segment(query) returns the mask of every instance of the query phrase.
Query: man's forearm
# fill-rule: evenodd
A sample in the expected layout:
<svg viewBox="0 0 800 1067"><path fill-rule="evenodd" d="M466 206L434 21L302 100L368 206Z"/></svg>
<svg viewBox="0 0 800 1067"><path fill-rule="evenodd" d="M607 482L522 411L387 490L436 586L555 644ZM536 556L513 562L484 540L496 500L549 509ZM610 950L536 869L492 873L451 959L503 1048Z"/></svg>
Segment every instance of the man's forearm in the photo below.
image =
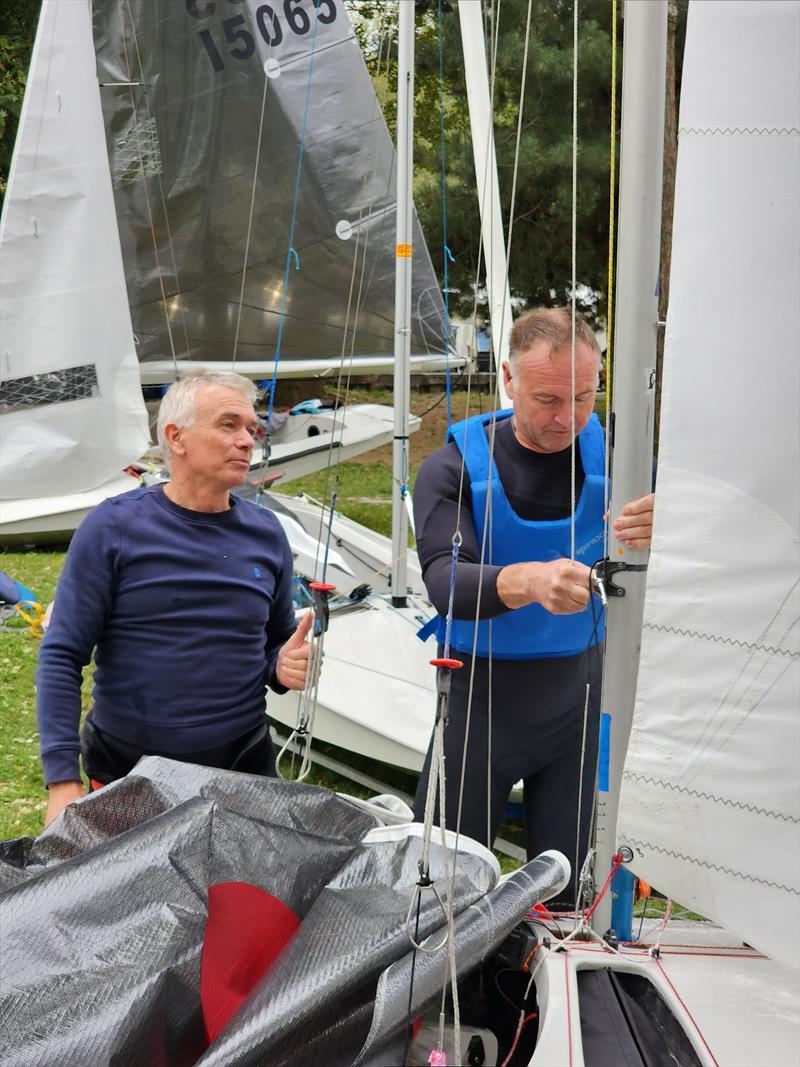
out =
<svg viewBox="0 0 800 1067"><path fill-rule="evenodd" d="M464 559L458 561L453 602L453 616L458 619L476 619L476 610L480 619L493 618L505 612L507 608L497 595L497 576L502 568L495 566L484 566L481 580L481 565ZM424 579L430 601L442 617L446 616L449 604L452 569L451 557L447 556L433 561L425 570Z"/></svg>

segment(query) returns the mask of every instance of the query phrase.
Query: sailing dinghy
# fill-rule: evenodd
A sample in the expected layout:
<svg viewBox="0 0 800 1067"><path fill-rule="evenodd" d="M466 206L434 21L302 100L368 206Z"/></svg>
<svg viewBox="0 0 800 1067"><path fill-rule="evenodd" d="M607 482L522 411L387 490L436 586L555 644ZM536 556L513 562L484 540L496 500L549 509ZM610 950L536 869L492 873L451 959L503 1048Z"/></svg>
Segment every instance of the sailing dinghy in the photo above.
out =
<svg viewBox="0 0 800 1067"><path fill-rule="evenodd" d="M249 41L247 61L237 52L217 70L207 42L231 30L220 10L153 0L127 4L44 0L0 227L3 340L0 397L2 543L63 540L101 500L136 486L140 469L158 479L157 463L141 461L149 443L140 383L164 383L197 366L235 371L268 382L272 416L277 377L338 377L344 395L352 374L381 372L392 366L394 257L385 237L395 217L392 144L342 0L307 12L301 4L269 20L254 3L234 15L240 40ZM332 447L344 460L392 440L393 412L377 404L345 404L334 411L293 413L270 438L270 465L288 481L326 465ZM421 370L442 368L450 362L441 298L421 232L414 218L413 358ZM256 454L254 475L265 458Z"/></svg>

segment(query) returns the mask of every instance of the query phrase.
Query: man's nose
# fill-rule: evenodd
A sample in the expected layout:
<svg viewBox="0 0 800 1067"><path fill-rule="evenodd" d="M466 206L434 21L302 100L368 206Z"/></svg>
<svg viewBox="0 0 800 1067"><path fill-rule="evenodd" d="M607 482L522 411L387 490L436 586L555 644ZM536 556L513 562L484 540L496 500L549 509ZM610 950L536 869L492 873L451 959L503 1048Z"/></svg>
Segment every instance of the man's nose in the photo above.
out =
<svg viewBox="0 0 800 1067"><path fill-rule="evenodd" d="M557 410L554 417L557 424L562 426L568 429L572 423L572 413L570 405L565 405Z"/></svg>
<svg viewBox="0 0 800 1067"><path fill-rule="evenodd" d="M237 447L244 448L252 450L254 443L253 438L249 431L245 429L242 429L237 436Z"/></svg>

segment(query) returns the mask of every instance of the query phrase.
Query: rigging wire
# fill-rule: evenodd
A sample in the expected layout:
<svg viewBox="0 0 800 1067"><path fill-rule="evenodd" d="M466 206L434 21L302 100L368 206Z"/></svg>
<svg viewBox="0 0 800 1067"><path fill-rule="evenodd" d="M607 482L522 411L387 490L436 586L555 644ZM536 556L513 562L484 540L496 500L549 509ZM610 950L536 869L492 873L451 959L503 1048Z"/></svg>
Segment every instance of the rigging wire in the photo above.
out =
<svg viewBox="0 0 800 1067"><path fill-rule="evenodd" d="M576 341L577 257L577 177L578 143L578 0L573 1L573 67L572 90L572 178L571 201L571 394L571 423L572 439L570 453L570 482L571 504L570 531L570 560L575 563L576 464L578 444L575 433Z"/></svg>
<svg viewBox="0 0 800 1067"><path fill-rule="evenodd" d="M447 405L447 425L449 430L452 424L451 396L450 343L449 287L448 261L453 259L452 254L447 242L446 156L445 121L444 70L444 60L442 14L442 0L437 0L437 17L439 72L440 147L441 163L441 194L444 304L443 340L445 355L445 373Z"/></svg>
<svg viewBox="0 0 800 1067"><path fill-rule="evenodd" d="M295 182L287 252L285 261L280 311L274 357L274 365L269 394L267 417L267 427L271 421L274 404L274 399L288 299L290 268L293 261L296 271L300 269L299 257L294 245L299 204L300 189L305 150L317 36L320 21L318 17L315 21L310 46L309 65L299 148L295 174ZM319 7L319 0L314 0L315 9Z"/></svg>
<svg viewBox="0 0 800 1067"><path fill-rule="evenodd" d="M178 308L184 339L184 351L188 358L190 346L184 307L182 299L183 292L180 282L166 197L163 185L161 170L159 169L156 174L157 185L164 218L168 246L176 288L175 297L178 301ZM137 58L141 75L145 104L149 121L154 122L150 108L147 83L144 77L144 67L139 47L138 36L130 5L130 0L126 0ZM144 181L144 169L142 165L142 176ZM177 380L177 367L175 367L176 376ZM133 90L132 86L130 90L132 96Z"/></svg>
<svg viewBox="0 0 800 1067"><path fill-rule="evenodd" d="M344 367L347 362L344 399L341 406L345 409L349 400L356 340L365 285L366 266L369 247L369 229L364 230L363 242L361 221L372 217L376 192L372 197L361 209L356 229L356 238L340 356L339 370L336 389L337 402L341 401L341 386ZM323 485L322 500L327 500L332 466L336 468L335 487L338 492L340 455L337 451L334 464L334 457L336 426L335 416ZM383 45L386 40L386 70L388 75L391 52L391 41L385 29L386 12L383 8L378 33L378 55L376 75L380 79L383 60ZM365 173L363 181L363 190L373 185L378 164L379 141L376 136L373 154L372 168ZM317 552L315 560L315 577L319 563L319 553L323 535L325 503L320 505L320 520ZM361 251L361 267L354 311L352 305L355 280ZM332 535L333 513L331 513L326 534L326 554ZM380 114L384 112L388 90L388 76L384 82L384 92L380 107ZM339 446L343 442L344 428L344 414L339 427ZM348 330L350 334L349 361L346 354Z"/></svg>
<svg viewBox="0 0 800 1067"><path fill-rule="evenodd" d="M153 248L154 257L161 296L161 300L176 381L178 376L177 356L167 303L167 297L159 251L152 206L149 193L144 161L137 108L133 90L133 74L124 29L126 22L122 5L122 0L118 0L118 12L122 29L121 37L125 66L128 79L128 85L140 172L142 176L142 185ZM131 21L130 0L125 1Z"/></svg>
<svg viewBox="0 0 800 1067"><path fill-rule="evenodd" d="M249 212L242 269L241 284L237 312L232 361L232 369L235 369L238 351L238 347L250 246L252 232L259 166L264 133L264 122L266 110L267 96L270 79L268 71L272 50L273 41L271 38L267 50L267 58L263 64L264 78L259 125L259 130L254 163ZM266 433L270 433L268 424Z"/></svg>
<svg viewBox="0 0 800 1067"><path fill-rule="evenodd" d="M615 211L616 205L617 71L617 0L612 0L611 17L612 22L611 39L611 95L609 165L609 221L606 350L605 415L605 468L604 513L606 517L604 535L604 555L609 556L609 528L608 519L610 504L610 464L611 442L610 438L612 391L612 361L614 298Z"/></svg>

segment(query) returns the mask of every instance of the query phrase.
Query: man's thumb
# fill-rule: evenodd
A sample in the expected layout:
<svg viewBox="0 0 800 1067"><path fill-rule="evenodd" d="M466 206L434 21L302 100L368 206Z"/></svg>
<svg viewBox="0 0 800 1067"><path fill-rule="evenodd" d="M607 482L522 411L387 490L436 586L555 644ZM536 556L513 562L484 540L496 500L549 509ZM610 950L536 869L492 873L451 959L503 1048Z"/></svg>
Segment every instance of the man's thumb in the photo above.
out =
<svg viewBox="0 0 800 1067"><path fill-rule="evenodd" d="M313 624L314 618L314 612L309 610L302 618L295 631L289 640L293 646L298 646L303 644Z"/></svg>

